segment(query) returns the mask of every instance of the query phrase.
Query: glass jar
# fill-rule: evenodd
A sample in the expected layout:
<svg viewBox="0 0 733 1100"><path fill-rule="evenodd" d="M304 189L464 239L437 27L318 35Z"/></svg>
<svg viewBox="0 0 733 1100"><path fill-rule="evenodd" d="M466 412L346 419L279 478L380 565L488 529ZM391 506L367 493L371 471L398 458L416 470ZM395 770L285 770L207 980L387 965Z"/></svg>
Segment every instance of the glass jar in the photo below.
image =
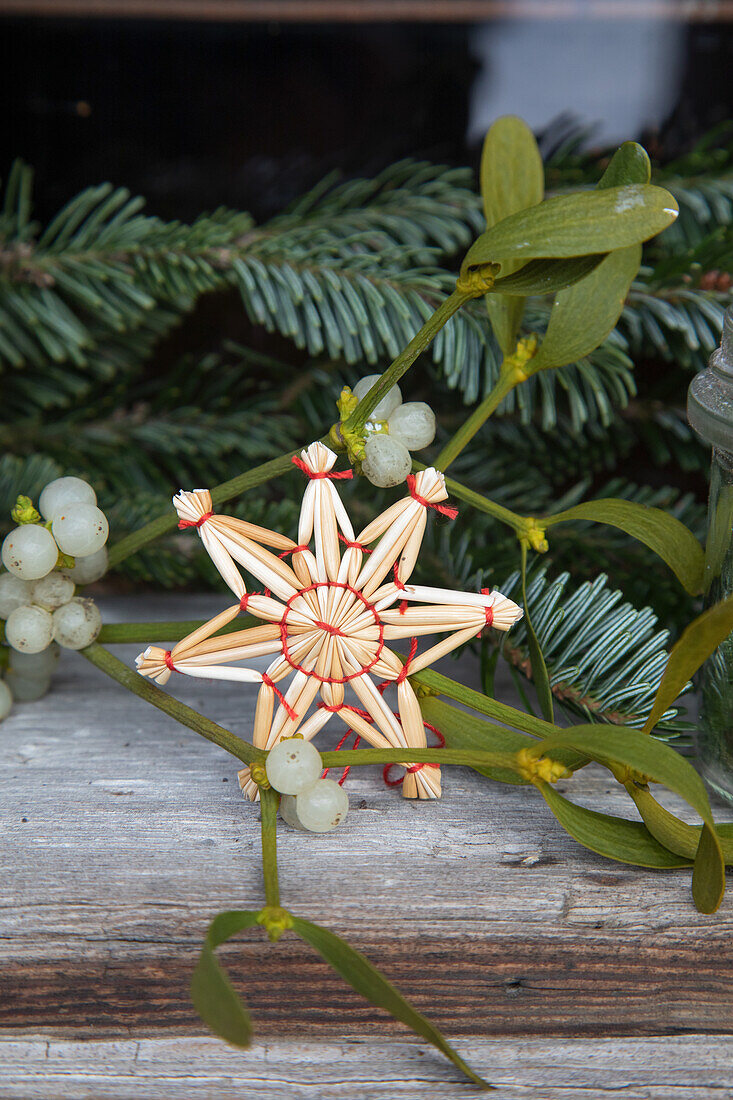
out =
<svg viewBox="0 0 733 1100"><path fill-rule="evenodd" d="M701 438L713 447L708 514L704 592L705 607L710 606L733 594L733 307L725 315L721 345L711 356L709 367L694 378L688 393L688 419L691 426ZM702 667L697 676L700 704L697 740L697 754L699 770L711 788L729 802L733 803L733 633L726 638Z"/></svg>

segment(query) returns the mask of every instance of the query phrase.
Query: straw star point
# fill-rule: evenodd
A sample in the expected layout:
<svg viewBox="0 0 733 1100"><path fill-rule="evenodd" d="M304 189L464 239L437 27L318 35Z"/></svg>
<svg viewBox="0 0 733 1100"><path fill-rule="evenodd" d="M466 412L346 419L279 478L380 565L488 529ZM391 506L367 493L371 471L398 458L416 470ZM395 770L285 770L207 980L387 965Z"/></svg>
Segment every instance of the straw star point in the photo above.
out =
<svg viewBox="0 0 733 1100"><path fill-rule="evenodd" d="M381 748L425 748L427 741L419 703L408 677L460 646L489 625L505 631L523 615L519 607L499 592L468 593L408 583L416 564L430 509L456 516L448 504L443 474L432 467L408 478L409 495L387 508L356 536L336 486L339 480L352 477L351 471L334 472L337 455L320 442L314 442L292 460L308 478L302 502L297 541L239 519L214 513L209 490L180 491L173 499L181 528L196 528L211 559L239 601L184 638L170 651L151 645L137 659L138 672L164 685L173 672L205 679L221 679L259 684L252 743L266 750L297 733L310 740L336 716L371 745ZM435 765L407 764L402 786L405 797L436 798L441 794L440 768ZM263 621L262 625L224 634L218 633L244 611ZM239 773L242 790L254 801L259 790L246 769ZM240 664L263 654L275 657L264 673ZM408 658L402 661L387 643L411 638ZM448 635L421 654L417 653L419 636ZM248 592L240 567L265 586L265 593ZM398 688L396 714L382 697L386 685ZM359 706L347 702L345 688L352 688ZM291 678L285 692L277 685Z"/></svg>

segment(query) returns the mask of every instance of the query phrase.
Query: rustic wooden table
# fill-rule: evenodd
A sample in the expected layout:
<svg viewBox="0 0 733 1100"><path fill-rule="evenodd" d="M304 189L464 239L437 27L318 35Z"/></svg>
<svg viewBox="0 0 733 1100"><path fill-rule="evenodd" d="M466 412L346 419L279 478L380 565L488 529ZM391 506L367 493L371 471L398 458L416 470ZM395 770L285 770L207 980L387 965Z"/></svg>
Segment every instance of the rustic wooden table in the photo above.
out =
<svg viewBox="0 0 733 1100"><path fill-rule="evenodd" d="M219 910L262 904L257 810L241 799L231 758L125 692L74 654L65 653L50 696L18 708L0 728L0 814L2 837L0 1096L5 1100L261 1098L332 1100L469 1097L473 1091L437 1053L357 997L307 947L286 936L274 947L254 933L225 951L254 1016L257 1040L249 1051L237 1051L207 1036L188 999L189 978L207 923ZM561 831L533 791L490 785L463 769L448 769L440 804L412 804L384 787L378 770L355 770L348 779L352 813L333 834L308 838L283 827L279 847L283 903L342 934L362 949L454 1040L461 1053L498 1087L498 1100L618 1097L691 1100L733 1097L733 902L712 917L697 915L690 901L688 873L655 873L608 862L580 848ZM245 686L181 680L175 683L176 695L246 736L253 712L254 692ZM106 600L106 619L187 617L219 609L218 599L167 597L152 601ZM586 804L627 813L600 768L572 780L573 797ZM130 662L139 646L118 649Z"/></svg>

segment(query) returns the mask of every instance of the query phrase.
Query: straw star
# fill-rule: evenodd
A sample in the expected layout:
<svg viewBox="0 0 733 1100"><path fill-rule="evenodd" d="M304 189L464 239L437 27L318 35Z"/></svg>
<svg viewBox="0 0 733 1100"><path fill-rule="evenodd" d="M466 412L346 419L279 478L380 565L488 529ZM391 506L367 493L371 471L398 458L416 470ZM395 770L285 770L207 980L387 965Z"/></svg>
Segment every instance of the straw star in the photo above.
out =
<svg viewBox="0 0 733 1100"><path fill-rule="evenodd" d="M387 509L356 536L334 483L353 474L333 472L337 455L317 441L292 460L308 478L301 509L297 543L282 535L235 518L214 514L209 490L180 491L174 499L181 527L196 528L208 553L238 602L183 639L169 652L151 645L137 659L138 671L164 685L173 671L193 677L260 683L252 735L254 744L266 750L297 733L310 740L336 715L373 746L383 748L426 747L426 735L419 703L408 678L490 626L505 631L523 615L519 607L498 592L469 593L409 584L423 538L429 509L454 517L457 511L443 503L447 497L443 474L432 467L408 478L409 495ZM407 797L438 798L442 790L438 765L407 764L402 793ZM217 633L243 610L264 621L260 626L222 635ZM276 656L265 672L239 666L239 662L270 653ZM385 643L410 637L410 653L404 663ZM247 591L238 565L267 587L264 594ZM417 655L419 635L447 634L446 638ZM246 768L239 774L243 792L255 800L258 789ZM397 686L397 714L384 701L382 692L389 683ZM353 689L360 707L346 702L345 687ZM277 685L292 677L285 693Z"/></svg>

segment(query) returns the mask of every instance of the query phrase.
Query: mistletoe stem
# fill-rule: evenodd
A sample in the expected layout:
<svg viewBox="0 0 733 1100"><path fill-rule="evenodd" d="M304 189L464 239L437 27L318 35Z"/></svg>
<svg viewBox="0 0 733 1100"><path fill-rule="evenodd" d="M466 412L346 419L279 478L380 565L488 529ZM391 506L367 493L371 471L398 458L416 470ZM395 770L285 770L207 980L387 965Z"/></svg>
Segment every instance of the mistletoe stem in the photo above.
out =
<svg viewBox="0 0 733 1100"><path fill-rule="evenodd" d="M279 803L279 795L272 789L260 789L262 863L266 903L267 907L280 908L280 895L277 862L277 811Z"/></svg>
<svg viewBox="0 0 733 1100"><path fill-rule="evenodd" d="M122 662L97 642L79 651L89 661L127 689L208 740L218 745L238 759L249 765L265 757L264 753L226 729L218 725L191 708L168 695L130 669Z"/></svg>
<svg viewBox="0 0 733 1100"><path fill-rule="evenodd" d="M438 456L434 465L444 472L471 440L507 396L524 377L520 377L513 368L502 372L494 387L448 442Z"/></svg>
<svg viewBox="0 0 733 1100"><path fill-rule="evenodd" d="M129 622L103 625L97 640L100 644L141 644L157 642L178 642L209 620ZM260 622L251 615L238 617L217 631L217 636L232 633Z"/></svg>
<svg viewBox="0 0 733 1100"><path fill-rule="evenodd" d="M223 483L211 490L213 504L221 504L286 472L292 468L291 458L299 452L298 448ZM150 542L174 529L177 525L178 519L175 511L171 510L170 514L158 517L122 539L111 548L109 554L109 569L114 568L131 555L147 546Z"/></svg>
<svg viewBox="0 0 733 1100"><path fill-rule="evenodd" d="M441 748L408 748L390 749L362 749L342 750L320 753L324 767L336 767L340 765L359 766L413 763L436 764L448 764L478 768L509 768L517 770L517 755L511 753Z"/></svg>
<svg viewBox="0 0 733 1100"><path fill-rule="evenodd" d="M359 403L344 425L346 431L357 431L363 427L373 410L382 399L407 371L418 357L429 345L443 327L465 302L476 296L474 292L457 288L435 311Z"/></svg>
<svg viewBox="0 0 733 1100"><path fill-rule="evenodd" d="M445 481L448 491L457 498L466 502L476 509L492 516L519 533L524 531L529 519L506 508L455 480L446 477ZM413 459L412 467L414 471L427 469L425 465Z"/></svg>

